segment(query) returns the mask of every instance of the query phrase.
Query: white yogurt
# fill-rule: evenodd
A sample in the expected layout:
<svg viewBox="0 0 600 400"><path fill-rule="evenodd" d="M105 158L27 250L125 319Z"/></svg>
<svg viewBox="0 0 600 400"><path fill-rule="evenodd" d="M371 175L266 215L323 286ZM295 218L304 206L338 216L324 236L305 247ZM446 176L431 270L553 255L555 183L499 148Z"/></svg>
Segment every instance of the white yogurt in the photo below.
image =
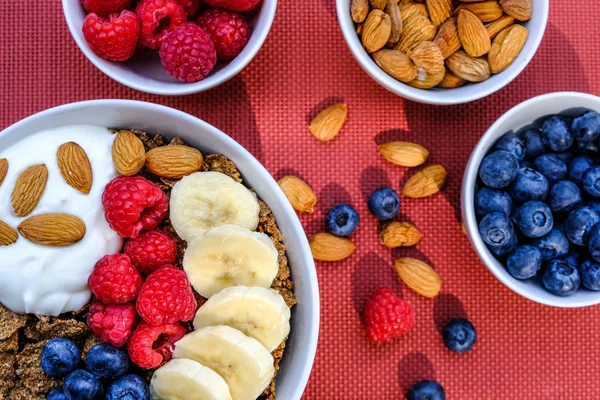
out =
<svg viewBox="0 0 600 400"><path fill-rule="evenodd" d="M86 233L82 241L67 247L53 247L37 245L20 236L15 244L0 247L0 303L14 312L42 314L55 316L65 312L78 310L89 302L91 294L86 282L96 262L105 255L119 252L122 246L122 240L109 226L104 217L101 198L105 185L118 174L112 163L111 148L114 136L107 128L83 125L72 125L43 131L27 137L7 149L0 151L0 158L7 158L9 165L8 174L0 188L0 219L15 228L26 218L16 217L13 211L10 198L16 180L20 173L30 166L44 163L48 169L48 181L40 202L29 216L50 213L67 213L81 218L86 224ZM63 178L57 165L56 154L60 145L70 141L78 143L86 152L93 170L93 183L90 193L85 195L68 185Z"/></svg>

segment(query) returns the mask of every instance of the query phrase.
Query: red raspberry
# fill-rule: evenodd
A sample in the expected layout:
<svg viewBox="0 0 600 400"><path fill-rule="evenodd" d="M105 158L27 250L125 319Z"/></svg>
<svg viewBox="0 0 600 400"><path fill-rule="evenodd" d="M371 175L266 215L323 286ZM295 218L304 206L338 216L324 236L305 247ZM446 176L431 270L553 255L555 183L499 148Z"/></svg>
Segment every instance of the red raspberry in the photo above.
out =
<svg viewBox="0 0 600 400"><path fill-rule="evenodd" d="M170 359L171 359L174 348L174 344L179 340L187 333L184 327L176 323L169 323L158 325L151 325L142 321L132 334L128 344L128 350L131 360L140 367L145 369L156 368Z"/></svg>
<svg viewBox="0 0 600 400"><path fill-rule="evenodd" d="M136 319L137 315L135 304L131 303L119 305L105 305L100 302L95 302L90 306L87 321L88 325L96 336L102 341L109 343L116 347L122 347L126 342L132 331L133 325Z"/></svg>
<svg viewBox="0 0 600 400"><path fill-rule="evenodd" d="M178 27L164 38L163 42L160 49L160 57L162 65L169 74L184 82L195 82L204 79L214 67L216 63L216 52L214 43L206 31L192 23L187 23Z"/></svg>
<svg viewBox="0 0 600 400"><path fill-rule="evenodd" d="M375 291L368 303L365 310L364 317L367 333L370 340L375 343L381 343L389 341L393 338L401 336L409 331L413 324L414 320L414 314L410 304L396 295L390 288L382 287Z"/></svg>
<svg viewBox="0 0 600 400"><path fill-rule="evenodd" d="M164 218L168 209L168 199L162 190L152 182L140 176L130 177L121 176L114 179L106 186L102 197L105 213L105 217L111 228L121 236L135 238L141 232L155 229Z"/></svg>
<svg viewBox="0 0 600 400"><path fill-rule="evenodd" d="M142 277L133 265L132 265L128 256L120 254L115 254L106 256L99 260L95 266L88 280L88 284L96 297L105 304L123 304L135 300L142 285Z"/></svg>
<svg viewBox="0 0 600 400"><path fill-rule="evenodd" d="M244 12L249 11L255 8L261 0L205 0L206 4L214 8L221 8L230 10L238 12Z"/></svg>
<svg viewBox="0 0 600 400"><path fill-rule="evenodd" d="M131 0L82 0L82 3L85 9L89 13L95 13L101 15L106 15L114 13L118 13L124 10L129 4Z"/></svg>
<svg viewBox="0 0 600 400"><path fill-rule="evenodd" d="M139 36L140 25L137 17L132 11L124 10L120 14L114 13L105 18L93 13L86 15L82 29L83 35L90 48L99 56L105 59L113 61L124 61L130 58L135 52Z"/></svg>
<svg viewBox="0 0 600 400"><path fill-rule="evenodd" d="M223 10L210 9L203 12L197 19L197 24L204 29L211 37L214 42L217 53L217 57L222 60L231 60L239 54L247 44L249 36L249 29L245 20L241 15L234 12Z"/></svg>
<svg viewBox="0 0 600 400"><path fill-rule="evenodd" d="M142 0L136 8L136 12L141 22L140 43L145 46L151 49L159 49L163 40L165 35L170 32L179 25L184 24L187 20L187 16L182 6L175 0Z"/></svg>
<svg viewBox="0 0 600 400"><path fill-rule="evenodd" d="M123 252L129 256L132 262L141 274L147 274L167 264L171 264L176 261L177 251L177 247L175 242L166 232L160 231L152 231L141 234L136 238L128 241Z"/></svg>
<svg viewBox="0 0 600 400"><path fill-rule="evenodd" d="M200 7L200 0L176 0L177 3L183 7L187 15L191 17L192 16L196 14Z"/></svg>
<svg viewBox="0 0 600 400"><path fill-rule="evenodd" d="M161 268L151 273L147 278L140 291L136 305L139 315L147 322L151 324L158 325L164 323L173 323L179 321L190 321L195 315L197 304L185 272L170 265Z"/></svg>

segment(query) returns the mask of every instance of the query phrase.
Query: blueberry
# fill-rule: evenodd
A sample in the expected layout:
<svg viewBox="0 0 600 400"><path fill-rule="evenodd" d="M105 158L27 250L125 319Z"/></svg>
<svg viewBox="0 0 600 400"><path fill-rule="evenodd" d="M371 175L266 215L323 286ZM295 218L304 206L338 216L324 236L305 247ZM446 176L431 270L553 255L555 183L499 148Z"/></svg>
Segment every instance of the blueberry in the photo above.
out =
<svg viewBox="0 0 600 400"><path fill-rule="evenodd" d="M510 253L516 246L517 242L517 238L514 231L513 225L508 216L501 213L491 213L484 217L479 224L479 231L482 238L492 253L499 257Z"/></svg>
<svg viewBox="0 0 600 400"><path fill-rule="evenodd" d="M92 374L83 370L76 370L66 377L64 384L64 393L72 400L98 400L103 399L103 387L99 380Z"/></svg>
<svg viewBox="0 0 600 400"><path fill-rule="evenodd" d="M510 216L512 206L512 198L505 192L498 190L486 188L483 188L477 192L475 196L475 209L477 217L482 217L493 212L500 212Z"/></svg>
<svg viewBox="0 0 600 400"><path fill-rule="evenodd" d="M499 139L495 144L494 149L497 150L504 150L509 152L515 156L519 160L523 160L525 157L525 147L523 142L517 135L510 133L512 134L506 134Z"/></svg>
<svg viewBox="0 0 600 400"><path fill-rule="evenodd" d="M546 204L540 201L530 201L521 206L514 217L515 222L523 234L529 237L536 238L544 236L552 229L554 221L552 212Z"/></svg>
<svg viewBox="0 0 600 400"><path fill-rule="evenodd" d="M554 116L546 119L543 124L542 129L542 142L556 152L560 152L565 151L570 148L574 141L574 138L570 130L569 122L565 118L558 116Z"/></svg>
<svg viewBox="0 0 600 400"><path fill-rule="evenodd" d="M559 156L555 154L550 153L542 155L535 159L534 164L536 170L546 177L550 185L551 185L565 178L567 174L567 165Z"/></svg>
<svg viewBox="0 0 600 400"><path fill-rule="evenodd" d="M107 343L101 343L91 348L86 355L86 365L89 372L100 378L115 378L124 374L127 370L129 366L129 358L126 351L117 348Z"/></svg>
<svg viewBox="0 0 600 400"><path fill-rule="evenodd" d="M494 188L502 188L507 186L515 179L519 167L517 158L510 153L504 150L500 150L492 153L485 157L482 162L479 171L479 176L485 185Z"/></svg>
<svg viewBox="0 0 600 400"><path fill-rule="evenodd" d="M442 386L438 382L430 380L424 380L417 383L410 388L407 393L407 400L445 400L446 398L445 392Z"/></svg>
<svg viewBox="0 0 600 400"><path fill-rule="evenodd" d="M475 343L477 338L475 327L467 320L463 318L454 318L444 326L442 333L444 343L449 350L459 353L463 353L471 349Z"/></svg>
<svg viewBox="0 0 600 400"><path fill-rule="evenodd" d="M536 158L540 155L545 153L546 151L545 145L543 144L540 130L531 128L520 133L519 135L524 145L525 149L525 158L532 160Z"/></svg>
<svg viewBox="0 0 600 400"><path fill-rule="evenodd" d="M558 296L568 296L574 293L578 288L580 284L580 276L577 268L572 266L564 260L553 260L548 263L542 279L544 287L551 293Z"/></svg>
<svg viewBox="0 0 600 400"><path fill-rule="evenodd" d="M348 236L356 230L360 221L359 213L350 205L343 203L339 203L332 208L328 213L326 217L326 226L328 231L337 236Z"/></svg>
<svg viewBox="0 0 600 400"><path fill-rule="evenodd" d="M46 398L46 400L69 400L69 399L64 392L63 387L64 386L61 386L56 388L49 392Z"/></svg>
<svg viewBox="0 0 600 400"><path fill-rule="evenodd" d="M600 200L592 200L587 203L587 206L592 208L600 213Z"/></svg>
<svg viewBox="0 0 600 400"><path fill-rule="evenodd" d="M571 129L574 136L576 140L584 142L591 142L597 139L600 135L600 115L594 111L590 111L574 119L571 125Z"/></svg>
<svg viewBox="0 0 600 400"><path fill-rule="evenodd" d="M554 185L550 191L548 201L551 210L557 212L567 212L572 210L576 207L580 205L582 201L580 189L576 184L570 181L560 181Z"/></svg>
<svg viewBox="0 0 600 400"><path fill-rule="evenodd" d="M545 200L547 196L549 188L549 184L545 176L531 168L520 168L518 172L517 176L510 186L508 191L512 198L514 203L521 204L531 200Z"/></svg>
<svg viewBox="0 0 600 400"><path fill-rule="evenodd" d="M574 158L570 163L568 168L569 172L569 179L577 184L581 184L583 177L584 173L589 169L595 166L595 162L593 161L591 157L582 155Z"/></svg>
<svg viewBox="0 0 600 400"><path fill-rule="evenodd" d="M587 260L579 265L579 272L581 280L582 285L589 290L596 291L600 291L600 263L591 260Z"/></svg>
<svg viewBox="0 0 600 400"><path fill-rule="evenodd" d="M595 260L600 262L600 224L596 224L592 230L590 236L588 244L588 250L591 257Z"/></svg>
<svg viewBox="0 0 600 400"><path fill-rule="evenodd" d="M519 168L534 168L534 165L532 161L528 160L520 160L519 163Z"/></svg>
<svg viewBox="0 0 600 400"><path fill-rule="evenodd" d="M49 376L57 378L65 376L77 368L81 359L81 354L79 348L73 341L62 338L57 338L49 341L43 348L41 356L41 366L45 373Z"/></svg>
<svg viewBox="0 0 600 400"><path fill-rule="evenodd" d="M572 266L577 268L579 265L579 253L574 251L570 251L564 258L561 258Z"/></svg>
<svg viewBox="0 0 600 400"><path fill-rule="evenodd" d="M558 153L555 153L561 160L568 164L574 157L575 159L576 153L572 150L567 151Z"/></svg>
<svg viewBox="0 0 600 400"><path fill-rule="evenodd" d="M588 194L592 197L596 199L600 199L600 166L596 166L589 169L584 173L582 180L582 189Z"/></svg>
<svg viewBox="0 0 600 400"><path fill-rule="evenodd" d="M584 206L576 209L570 213L565 221L565 233L570 242L576 245L582 246L587 244L593 227L600 221L600 214L594 209L590 207Z"/></svg>
<svg viewBox="0 0 600 400"><path fill-rule="evenodd" d="M148 386L142 378L136 375L130 374L123 376L111 383L108 387L106 393L106 400L145 400L149 399L150 395Z"/></svg>
<svg viewBox="0 0 600 400"><path fill-rule="evenodd" d="M372 214L377 218L381 220L390 220L396 217L399 211L400 205L400 199L397 193L391 187L381 187L372 193L368 201L368 206Z"/></svg>
<svg viewBox="0 0 600 400"><path fill-rule="evenodd" d="M536 246L529 245L518 246L517 250L508 257L506 266L508 271L514 278L522 280L530 278L536 275L541 266L542 260L542 256L541 252Z"/></svg>
<svg viewBox="0 0 600 400"><path fill-rule="evenodd" d="M532 245L536 246L541 252L543 261L550 260L563 257L567 255L569 251L569 242L564 233L560 229L553 229L546 235L533 241Z"/></svg>

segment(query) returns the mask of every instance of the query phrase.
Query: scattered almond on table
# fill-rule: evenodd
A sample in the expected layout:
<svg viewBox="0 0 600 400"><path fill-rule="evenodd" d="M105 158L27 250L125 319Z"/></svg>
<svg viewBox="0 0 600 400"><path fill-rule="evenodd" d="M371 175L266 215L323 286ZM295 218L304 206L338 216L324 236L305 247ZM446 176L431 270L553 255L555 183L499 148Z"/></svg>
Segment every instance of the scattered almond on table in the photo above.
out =
<svg viewBox="0 0 600 400"><path fill-rule="evenodd" d="M321 111L311 122L309 128L311 133L320 141L331 141L340 132L348 116L348 108L346 104L341 103L337 103Z"/></svg>
<svg viewBox="0 0 600 400"><path fill-rule="evenodd" d="M325 261L340 261L352 255L356 247L350 240L343 237L337 236L330 233L321 232L314 235L309 239L310 248L313 256L316 260Z"/></svg>
<svg viewBox="0 0 600 400"><path fill-rule="evenodd" d="M314 206L317 201L317 197L311 187L303 180L293 175L285 175L278 182L280 187L290 202L295 211L312 213L314 210Z"/></svg>
<svg viewBox="0 0 600 400"><path fill-rule="evenodd" d="M381 145L378 149L381 155L388 161L399 166L410 167L415 167L421 165L427 160L429 153L425 148L415 143L396 141L394 142L388 142Z"/></svg>
<svg viewBox="0 0 600 400"><path fill-rule="evenodd" d="M447 177L447 173L444 167L440 165L432 165L426 167L411 177L405 184L403 191L404 196L412 198L422 198L430 196L439 192L444 185Z"/></svg>
<svg viewBox="0 0 600 400"><path fill-rule="evenodd" d="M417 293L425 297L432 298L438 295L441 289L441 279L435 270L430 266L424 262L413 258L405 257L407 258L401 258L395 261L395 268L398 275L403 282L410 288Z"/></svg>
<svg viewBox="0 0 600 400"><path fill-rule="evenodd" d="M416 227L409 223L394 221L384 225L379 235L380 235L381 243L388 248L407 247L416 245L422 237L421 232Z"/></svg>

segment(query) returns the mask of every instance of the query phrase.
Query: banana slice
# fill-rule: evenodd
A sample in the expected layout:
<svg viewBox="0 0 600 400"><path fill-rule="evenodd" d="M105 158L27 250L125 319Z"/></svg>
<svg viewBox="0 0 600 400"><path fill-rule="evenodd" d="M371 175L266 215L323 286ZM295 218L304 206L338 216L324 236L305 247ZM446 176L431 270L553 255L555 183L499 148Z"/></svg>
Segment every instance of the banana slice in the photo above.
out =
<svg viewBox="0 0 600 400"><path fill-rule="evenodd" d="M228 176L218 172L196 172L185 177L175 184L171 192L170 205L170 216L171 222L178 235L184 240L189 241L213 227L229 224L241 226L254 231L258 225L260 207L256 195L244 186Z"/></svg>
<svg viewBox="0 0 600 400"><path fill-rule="evenodd" d="M233 400L255 400L266 388L274 375L273 357L261 343L236 329L222 325L220 326L206 327L188 334L176 343L173 358L177 359L184 358L194 360L214 370L227 382Z"/></svg>
<svg viewBox="0 0 600 400"><path fill-rule="evenodd" d="M224 289L208 299L206 303L200 307L194 320L194 329L200 329L207 326L222 325L230 326L259 341L271 352L277 348L289 334L291 313L283 298L276 290L259 287L236 286Z"/></svg>
<svg viewBox="0 0 600 400"><path fill-rule="evenodd" d="M211 369L193 360L181 358L172 360L155 371L152 377L150 384L151 398L155 400L232 400L228 385L221 376Z"/></svg>
<svg viewBox="0 0 600 400"><path fill-rule="evenodd" d="M227 287L240 285L251 286L270 287L278 272L278 253L271 239L264 233L256 232L234 225L224 225L209 230L189 243L183 259L183 267L194 289L202 296L207 298Z"/></svg>

